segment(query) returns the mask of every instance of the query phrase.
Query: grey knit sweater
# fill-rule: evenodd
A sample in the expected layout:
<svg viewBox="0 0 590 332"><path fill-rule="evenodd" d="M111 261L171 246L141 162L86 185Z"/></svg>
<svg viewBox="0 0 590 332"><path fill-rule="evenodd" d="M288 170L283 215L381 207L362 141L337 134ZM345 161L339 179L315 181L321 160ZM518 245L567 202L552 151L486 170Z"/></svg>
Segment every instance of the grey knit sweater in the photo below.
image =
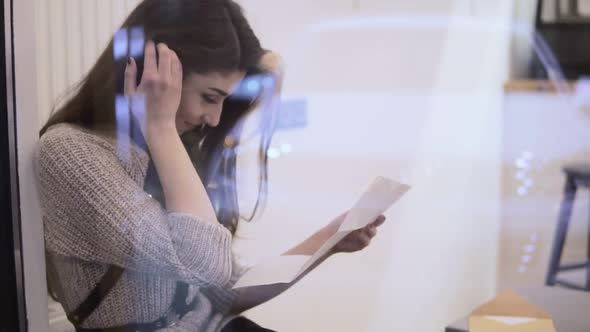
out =
<svg viewBox="0 0 590 332"><path fill-rule="evenodd" d="M177 281L181 280L190 284L189 300L197 299L197 307L174 326L159 331L218 331L229 318L229 310L236 295L230 288L244 271L232 258L231 246L232 234L221 225L202 221L191 215L168 212L142 189L149 159L143 150L127 140L96 133L71 124L60 124L51 127L40 140L34 159L43 213L45 246L56 269L63 290L58 296L66 312L71 312L82 302L112 264L125 268L125 272L119 282L94 313L84 322L83 327L94 328L110 327L132 323L152 322L165 314L171 305Z"/></svg>

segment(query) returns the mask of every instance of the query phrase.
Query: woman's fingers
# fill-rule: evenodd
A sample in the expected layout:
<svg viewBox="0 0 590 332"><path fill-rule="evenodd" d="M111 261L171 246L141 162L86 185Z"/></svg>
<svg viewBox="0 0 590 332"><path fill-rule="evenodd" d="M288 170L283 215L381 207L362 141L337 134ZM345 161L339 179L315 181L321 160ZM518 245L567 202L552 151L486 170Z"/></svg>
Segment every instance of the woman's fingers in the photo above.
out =
<svg viewBox="0 0 590 332"><path fill-rule="evenodd" d="M162 77L166 78L170 78L172 75L172 69L171 60L172 62L171 54L171 50L164 43L160 43L157 45L158 55L158 72Z"/></svg>
<svg viewBox="0 0 590 332"><path fill-rule="evenodd" d="M131 57L129 57L127 63L124 75L124 93L127 97L133 95L136 91L137 87L136 82L137 66L135 60Z"/></svg>
<svg viewBox="0 0 590 332"><path fill-rule="evenodd" d="M152 41L148 41L145 46L144 59L144 66L140 84L136 87L132 83L131 76L138 71L137 66L131 66L129 70L126 74L129 78L125 86L126 92L136 97L130 97L131 108L134 113L143 115L144 116L136 115L136 117L143 118L144 122L142 129L144 136L146 135L145 129L150 123L168 126L174 126L182 94L182 77L180 65L178 64L173 65L173 60L180 62L172 50L162 43L157 45ZM159 59L157 59L157 53L156 46L159 52ZM173 70L177 73L176 77L172 74ZM135 93L131 92L135 89Z"/></svg>
<svg viewBox="0 0 590 332"><path fill-rule="evenodd" d="M177 55L174 51L171 50L171 64L172 80L174 83L182 85L183 76L182 65Z"/></svg>
<svg viewBox="0 0 590 332"><path fill-rule="evenodd" d="M260 61L260 67L265 71L271 72L279 77L282 77L282 60L280 55L276 53L271 51L267 51L262 57Z"/></svg>
<svg viewBox="0 0 590 332"><path fill-rule="evenodd" d="M383 215L381 215L377 217L370 225L377 227L381 226L385 221L386 219L387 218Z"/></svg>
<svg viewBox="0 0 590 332"><path fill-rule="evenodd" d="M365 228L364 232L371 238L372 238L377 234L377 230L375 226L369 226Z"/></svg>
<svg viewBox="0 0 590 332"><path fill-rule="evenodd" d="M362 247L366 247L370 244L371 238L366 232L360 232L358 236L358 238Z"/></svg>
<svg viewBox="0 0 590 332"><path fill-rule="evenodd" d="M144 71L142 76L147 78L148 77L153 77L158 73L158 69L156 57L156 49L155 45L153 41L148 41L146 44L144 54Z"/></svg>
<svg viewBox="0 0 590 332"><path fill-rule="evenodd" d="M385 221L385 216L381 215L377 217L375 221L366 226L364 230L369 237L372 238L377 234L377 228L382 225Z"/></svg>

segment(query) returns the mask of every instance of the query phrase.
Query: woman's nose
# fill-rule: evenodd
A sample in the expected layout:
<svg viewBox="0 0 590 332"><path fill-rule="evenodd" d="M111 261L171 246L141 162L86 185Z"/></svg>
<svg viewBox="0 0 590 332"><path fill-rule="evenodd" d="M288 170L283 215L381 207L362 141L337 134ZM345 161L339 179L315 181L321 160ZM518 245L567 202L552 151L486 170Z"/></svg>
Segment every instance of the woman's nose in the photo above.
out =
<svg viewBox="0 0 590 332"><path fill-rule="evenodd" d="M210 127L215 127L219 125L221 114L221 112L219 112L215 114L208 114L204 116L204 122Z"/></svg>

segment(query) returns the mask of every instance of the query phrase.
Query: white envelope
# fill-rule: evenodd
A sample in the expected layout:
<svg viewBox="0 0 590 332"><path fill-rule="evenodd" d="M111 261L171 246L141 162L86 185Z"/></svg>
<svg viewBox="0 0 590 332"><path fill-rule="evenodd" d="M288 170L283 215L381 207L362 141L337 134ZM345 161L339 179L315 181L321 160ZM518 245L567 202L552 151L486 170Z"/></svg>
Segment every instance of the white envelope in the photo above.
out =
<svg viewBox="0 0 590 332"><path fill-rule="evenodd" d="M473 311L469 318L469 332L555 332L555 328L552 319L540 308L530 303L524 298L510 290L506 290L497 295L493 300L479 307Z"/></svg>

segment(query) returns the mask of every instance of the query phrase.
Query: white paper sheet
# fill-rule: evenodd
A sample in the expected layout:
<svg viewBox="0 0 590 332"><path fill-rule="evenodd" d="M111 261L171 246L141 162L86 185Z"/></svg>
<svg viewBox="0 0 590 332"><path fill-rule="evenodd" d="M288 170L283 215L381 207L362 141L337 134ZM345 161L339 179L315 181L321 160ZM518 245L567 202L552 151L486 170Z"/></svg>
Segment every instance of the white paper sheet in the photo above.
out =
<svg viewBox="0 0 590 332"><path fill-rule="evenodd" d="M353 231L365 227L397 201L409 190L410 186L382 177L377 177L348 213L337 232L333 235L311 256L283 256L265 261L253 267L239 279L233 288L278 283L287 283L292 281L323 256L337 243Z"/></svg>
<svg viewBox="0 0 590 332"><path fill-rule="evenodd" d="M296 278L302 266L309 260L310 256L300 255L292 255L288 256L280 256L269 259L266 260L249 269L236 283L233 288L238 288L258 285L262 285L280 283L286 283L290 282Z"/></svg>
<svg viewBox="0 0 590 332"><path fill-rule="evenodd" d="M409 190L410 186L382 177L377 177L371 184L365 193L359 199L349 212L346 218L340 227L338 231L353 231L364 227L375 219L392 205L399 199Z"/></svg>

